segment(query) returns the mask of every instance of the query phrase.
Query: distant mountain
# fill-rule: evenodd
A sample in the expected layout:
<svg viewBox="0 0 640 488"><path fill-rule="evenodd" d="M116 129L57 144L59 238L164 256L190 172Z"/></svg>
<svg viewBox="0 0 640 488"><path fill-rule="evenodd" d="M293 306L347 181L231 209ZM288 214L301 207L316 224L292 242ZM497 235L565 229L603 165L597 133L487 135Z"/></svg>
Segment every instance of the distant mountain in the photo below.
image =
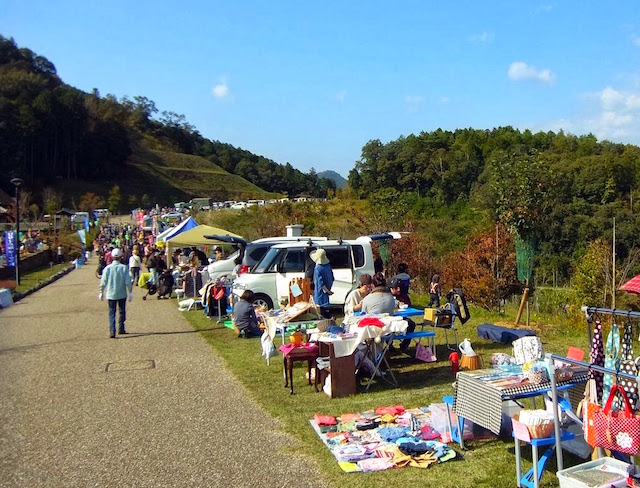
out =
<svg viewBox="0 0 640 488"><path fill-rule="evenodd" d="M337 173L329 170L330 171L325 171L317 173L318 178L327 178L335 182L337 188L344 188L347 184L347 180Z"/></svg>

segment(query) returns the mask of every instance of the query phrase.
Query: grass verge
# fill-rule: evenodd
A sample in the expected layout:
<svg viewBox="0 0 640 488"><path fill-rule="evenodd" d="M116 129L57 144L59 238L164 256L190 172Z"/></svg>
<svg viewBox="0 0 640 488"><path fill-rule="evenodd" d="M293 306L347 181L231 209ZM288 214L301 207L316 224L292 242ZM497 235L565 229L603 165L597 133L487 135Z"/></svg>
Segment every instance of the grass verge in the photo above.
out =
<svg viewBox="0 0 640 488"><path fill-rule="evenodd" d="M427 470L408 468L371 473L345 474L308 423L315 413L337 415L374 409L379 406L401 404L408 408L424 406L442 402L442 396L452 394L454 377L451 373L443 332L438 330L436 336L438 362L423 363L401 353L392 354L390 361L399 383L398 388L392 388L385 383L372 385L369 392L333 400L305 383L306 363L296 363L294 370L295 395L291 395L284 386L281 356L273 357L269 366L262 357L259 339L241 340L230 330L208 318L200 311L189 311L184 315L225 361L228 367L245 386L253 398L273 416L281 421L282 429L302 441L304 455L315 460L332 486L383 488L391 486L422 486L433 487L454 486L509 487L515 485L515 465L514 444L511 439L494 439L465 442L466 449L456 461L433 466ZM458 337L461 342L467 336L487 366L493 352L511 353L511 346L477 339L476 326L482 322L503 323L515 316L515 312L509 309L502 315L472 308L472 319L464 325L458 324ZM546 352L565 353L569 345L581 347L588 353L586 326L581 328L557 322L551 325L542 321L533 324L532 328L537 328ZM543 476L541 486L558 486L555 471L555 457L548 464L549 470ZM523 467L526 472L531 466L531 451L525 447L523 451ZM582 462L576 458L566 457L565 467ZM425 303L424 297L416 297L416 304ZM273 342L278 346L280 338Z"/></svg>

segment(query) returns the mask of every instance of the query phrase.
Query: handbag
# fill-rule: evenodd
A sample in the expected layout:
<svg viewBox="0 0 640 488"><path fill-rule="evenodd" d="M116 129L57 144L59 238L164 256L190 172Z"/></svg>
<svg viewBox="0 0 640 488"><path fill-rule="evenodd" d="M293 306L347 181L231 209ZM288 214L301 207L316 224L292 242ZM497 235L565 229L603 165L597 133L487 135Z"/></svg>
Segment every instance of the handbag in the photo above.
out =
<svg viewBox="0 0 640 488"><path fill-rule="evenodd" d="M416 351L415 358L425 362L433 362L437 361L436 355L429 346L424 346L419 342L416 347Z"/></svg>
<svg viewBox="0 0 640 488"><path fill-rule="evenodd" d="M630 323L625 326L625 331L623 335L622 352L622 358L619 367L619 371L625 373L630 374L635 379L628 379L624 377L618 377L617 382L623 389L627 395L632 409L635 411L638 399L638 394L637 383L635 378L638 374L637 365L634 360L633 347L633 328ZM616 397L613 408L619 410L624 407L619 397Z"/></svg>
<svg viewBox="0 0 640 488"><path fill-rule="evenodd" d="M512 342L513 350L513 355L515 359L515 363L520 365L535 361L537 359L541 358L543 353L542 348L542 344L540 338L536 336L526 336Z"/></svg>
<svg viewBox="0 0 640 488"><path fill-rule="evenodd" d="M602 336L602 325L600 320L596 320L594 326L591 350L590 351L590 364L604 367L604 350ZM602 400L603 384L603 374L602 372L591 369L588 374L588 379L593 379L595 383L596 399L598 401Z"/></svg>
<svg viewBox="0 0 640 488"><path fill-rule="evenodd" d="M585 387L584 397L578 405L576 413L579 417L582 413L584 439L591 447L595 447L596 437L595 439L594 420L594 414L602 408L598 402L596 384L594 379L589 379Z"/></svg>
<svg viewBox="0 0 640 488"><path fill-rule="evenodd" d="M596 446L616 451L634 456L640 451L640 417L635 416L624 390L618 385L613 385L606 403L603 409L594 413L594 426L596 438ZM622 397L624 404L624 410L612 410L612 406L616 393Z"/></svg>
<svg viewBox="0 0 640 488"><path fill-rule="evenodd" d="M620 357L620 336L617 324L613 323L610 331L607 337L605 348L605 356L604 367L613 370L618 370L618 368ZM610 390L613 384L614 374L604 374L603 383L602 403L606 402L608 398Z"/></svg>

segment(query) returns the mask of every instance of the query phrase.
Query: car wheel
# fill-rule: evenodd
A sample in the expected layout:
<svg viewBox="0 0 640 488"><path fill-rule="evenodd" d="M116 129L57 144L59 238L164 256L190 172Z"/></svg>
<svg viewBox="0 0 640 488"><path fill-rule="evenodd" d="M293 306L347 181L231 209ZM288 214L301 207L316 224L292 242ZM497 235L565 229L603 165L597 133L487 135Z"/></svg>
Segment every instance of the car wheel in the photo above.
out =
<svg viewBox="0 0 640 488"><path fill-rule="evenodd" d="M268 310L274 309L273 308L273 302L269 296L262 294L256 294L253 301L253 305L254 305L260 308L264 308Z"/></svg>

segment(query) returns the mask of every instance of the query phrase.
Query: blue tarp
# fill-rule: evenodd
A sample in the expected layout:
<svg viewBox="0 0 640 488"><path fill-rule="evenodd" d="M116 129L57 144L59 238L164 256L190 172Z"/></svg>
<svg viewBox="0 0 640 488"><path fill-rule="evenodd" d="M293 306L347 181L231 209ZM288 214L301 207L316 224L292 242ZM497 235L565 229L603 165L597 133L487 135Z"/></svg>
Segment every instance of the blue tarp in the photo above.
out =
<svg viewBox="0 0 640 488"><path fill-rule="evenodd" d="M537 336L534 331L526 329L516 329L499 326L487 323L484 323L477 326L477 334L479 338L492 340L506 344L510 344L515 340L527 336Z"/></svg>

